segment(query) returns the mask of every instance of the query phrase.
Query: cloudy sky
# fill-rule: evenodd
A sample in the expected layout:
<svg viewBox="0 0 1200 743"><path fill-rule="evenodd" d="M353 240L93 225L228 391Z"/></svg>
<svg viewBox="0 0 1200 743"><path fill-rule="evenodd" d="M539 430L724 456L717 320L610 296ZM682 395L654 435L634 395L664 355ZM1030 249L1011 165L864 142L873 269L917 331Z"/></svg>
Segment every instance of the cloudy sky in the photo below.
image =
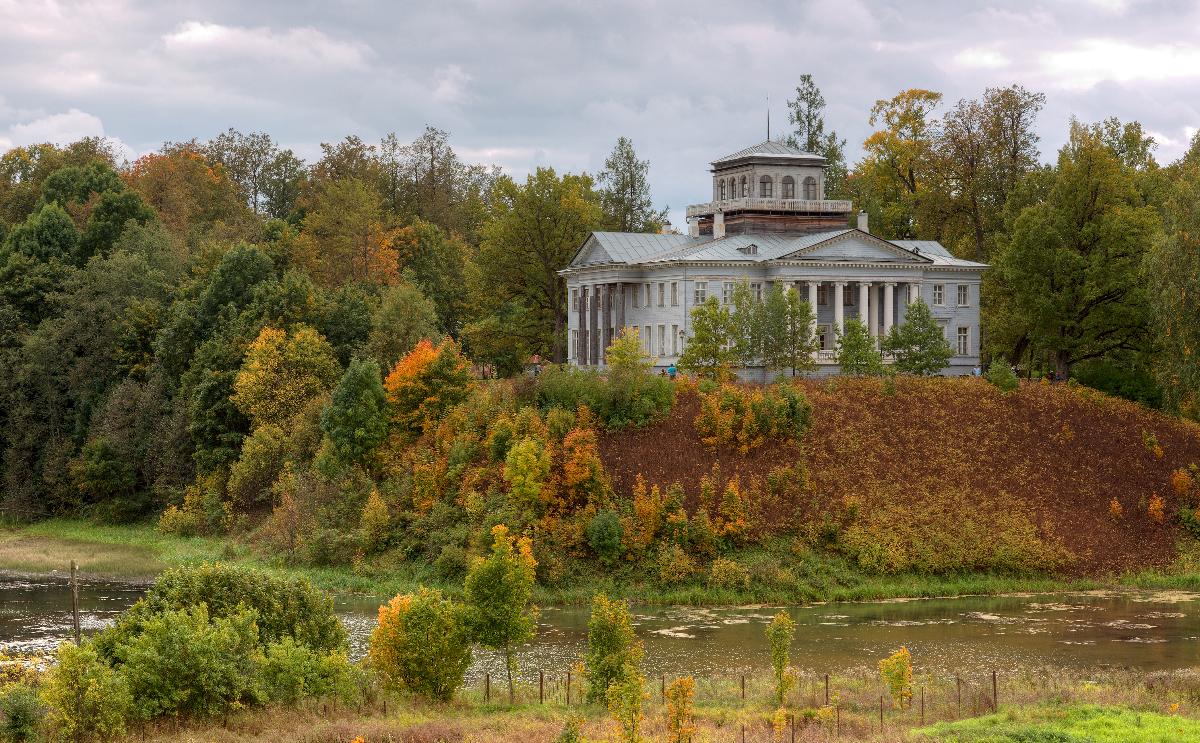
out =
<svg viewBox="0 0 1200 743"><path fill-rule="evenodd" d="M967 0L659 1L496 0L413 2L128 1L0 0L0 148L100 134L119 140L132 156L153 150L163 141L209 137L228 127L264 131L309 159L323 142L354 133L373 141L390 131L410 140L428 123L450 131L454 147L469 160L497 164L518 177L538 165L595 171L619 135L631 136L640 155L651 160L654 194L677 218L685 204L703 200L708 189L707 161L764 139L767 95L776 128L785 124L785 102L801 73L812 73L828 100L827 123L848 138L851 161L858 158L871 103L909 86L940 90L949 102L979 95L986 86L1018 82L1049 96L1040 124L1044 160L1061 145L1070 116L1093 122L1108 115L1140 120L1158 138L1160 162L1176 158L1200 122L1200 3L1181 0L1068 0L971 2Z"/></svg>

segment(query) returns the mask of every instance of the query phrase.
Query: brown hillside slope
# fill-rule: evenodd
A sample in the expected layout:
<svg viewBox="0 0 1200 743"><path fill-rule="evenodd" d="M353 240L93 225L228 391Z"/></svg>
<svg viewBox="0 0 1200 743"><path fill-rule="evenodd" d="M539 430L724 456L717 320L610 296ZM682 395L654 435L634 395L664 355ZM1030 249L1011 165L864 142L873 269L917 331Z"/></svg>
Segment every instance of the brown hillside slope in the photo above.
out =
<svg viewBox="0 0 1200 743"><path fill-rule="evenodd" d="M1019 513L1033 518L1045 538L1067 549L1074 557L1063 570L1073 574L1104 575L1171 562L1178 500L1169 483L1172 470L1200 460L1200 427L1083 388L1029 384L1009 396L979 379L896 379L894 395L887 395L880 379L800 380L814 408L813 426L804 443L814 502L800 507L808 512L854 501L862 512L902 502L920 510L929 493L962 492L982 514ZM710 450L699 442L693 422L699 409L695 395L685 393L668 419L639 431L610 432L600 439L601 455L619 493L627 495L639 471L651 483L681 482L693 498L698 480L718 460L725 475L762 474L795 460L799 450L775 441L744 456L732 449ZM1155 493L1166 501L1166 517L1161 524L1147 514L1147 503ZM1161 458L1144 442L1143 431L1154 434L1162 450ZM1114 520L1109 505L1114 498L1122 505L1123 517Z"/></svg>

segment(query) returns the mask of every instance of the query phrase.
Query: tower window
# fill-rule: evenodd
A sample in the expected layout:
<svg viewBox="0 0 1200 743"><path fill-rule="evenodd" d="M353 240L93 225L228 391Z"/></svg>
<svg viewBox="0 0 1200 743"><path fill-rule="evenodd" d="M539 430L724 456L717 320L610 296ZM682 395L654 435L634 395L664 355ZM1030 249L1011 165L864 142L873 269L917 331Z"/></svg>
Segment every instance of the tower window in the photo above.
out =
<svg viewBox="0 0 1200 743"><path fill-rule="evenodd" d="M719 200L726 200L726 182L721 179L719 187Z"/></svg>
<svg viewBox="0 0 1200 743"><path fill-rule="evenodd" d="M748 182L746 176L741 176L741 185L740 196L744 198L748 196Z"/></svg>
<svg viewBox="0 0 1200 743"><path fill-rule="evenodd" d="M786 176L782 180L781 192L782 199L795 199L795 182L792 176Z"/></svg>
<svg viewBox="0 0 1200 743"><path fill-rule="evenodd" d="M817 200L817 182L815 178L811 176L805 178L803 183L804 189L804 198L807 200Z"/></svg>
<svg viewBox="0 0 1200 743"><path fill-rule="evenodd" d="M773 182L769 176L762 176L760 180L759 197L762 198L771 198L773 195Z"/></svg>

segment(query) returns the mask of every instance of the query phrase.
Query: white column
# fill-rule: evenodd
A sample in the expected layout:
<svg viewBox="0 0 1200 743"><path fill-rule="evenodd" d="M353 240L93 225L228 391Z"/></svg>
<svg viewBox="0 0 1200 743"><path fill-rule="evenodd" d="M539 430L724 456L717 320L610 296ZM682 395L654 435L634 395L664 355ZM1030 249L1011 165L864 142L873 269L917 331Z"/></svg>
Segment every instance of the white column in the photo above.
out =
<svg viewBox="0 0 1200 743"><path fill-rule="evenodd" d="M883 333L885 337L890 334L894 319L893 311L895 283L884 283L883 317Z"/></svg>
<svg viewBox="0 0 1200 743"><path fill-rule="evenodd" d="M871 283L867 282L859 282L860 305L859 312L859 320L870 330L871 323L870 304Z"/></svg>
<svg viewBox="0 0 1200 743"><path fill-rule="evenodd" d="M818 287L818 283L811 280L807 282L807 300L810 306L812 313L812 320L810 324L810 331L814 339L817 335Z"/></svg>
<svg viewBox="0 0 1200 743"><path fill-rule="evenodd" d="M844 331L844 290L847 283L843 281L834 282L835 289L834 296L834 320L835 332L839 337Z"/></svg>
<svg viewBox="0 0 1200 743"><path fill-rule="evenodd" d="M869 285L867 294L870 300L868 309L869 315L868 327L870 335L873 339L878 337L878 315L879 287L874 284Z"/></svg>

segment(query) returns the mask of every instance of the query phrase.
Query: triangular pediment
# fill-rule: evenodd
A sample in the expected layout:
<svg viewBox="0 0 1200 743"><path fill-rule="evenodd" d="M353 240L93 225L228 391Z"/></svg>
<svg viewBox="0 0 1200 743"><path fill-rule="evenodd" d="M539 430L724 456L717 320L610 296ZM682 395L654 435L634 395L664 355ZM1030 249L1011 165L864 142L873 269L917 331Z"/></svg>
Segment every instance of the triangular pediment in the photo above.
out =
<svg viewBox="0 0 1200 743"><path fill-rule="evenodd" d="M933 262L928 258L912 252L868 233L858 230L850 230L831 238L805 246L785 255L780 256L777 260L870 263L907 263L920 264Z"/></svg>
<svg viewBox="0 0 1200 743"><path fill-rule="evenodd" d="M575 266L604 263L612 263L613 259L596 237L592 234L584 243L576 254L570 265Z"/></svg>

